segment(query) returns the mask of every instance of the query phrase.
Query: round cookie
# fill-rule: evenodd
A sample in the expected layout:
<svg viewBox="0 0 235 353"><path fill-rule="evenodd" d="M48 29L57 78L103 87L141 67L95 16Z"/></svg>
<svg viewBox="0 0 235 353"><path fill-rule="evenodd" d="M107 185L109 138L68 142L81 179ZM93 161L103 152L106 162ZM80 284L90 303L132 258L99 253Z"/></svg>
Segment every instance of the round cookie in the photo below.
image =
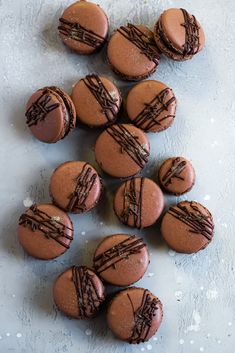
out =
<svg viewBox="0 0 235 353"><path fill-rule="evenodd" d="M194 201L183 201L176 205L172 206L164 216L161 225L161 232L163 237L169 246L169 247L178 252L192 254L190 253L195 253L206 248L208 244L212 241L214 233L214 225L212 216L208 209L203 206L199 203Z"/></svg>
<svg viewBox="0 0 235 353"><path fill-rule="evenodd" d="M108 44L107 53L109 63L113 71L121 77L122 79L132 81L139 81L149 76L154 73L160 62L160 55L155 43L153 33L147 27L140 25L134 25L129 23L125 26L122 26L113 33Z"/></svg>
<svg viewBox="0 0 235 353"><path fill-rule="evenodd" d="M79 161L70 161L62 164L56 168L51 177L49 191L54 203L64 210L73 213L83 213L88 211L95 207L99 200L102 190L102 182L96 170L88 163Z"/></svg>
<svg viewBox="0 0 235 353"><path fill-rule="evenodd" d="M113 177L122 178L133 176L142 170L148 161L150 152L150 145L147 137L141 130L130 124L117 124L109 127L103 132L101 134L98 138L95 145L95 154L96 160L102 170Z"/></svg>
<svg viewBox="0 0 235 353"><path fill-rule="evenodd" d="M163 315L162 302L153 294L149 290L141 288L132 287L117 293L109 305L107 315L108 325L114 334L120 339L128 342L132 344L136 344L147 341L154 335L161 325Z"/></svg>
<svg viewBox="0 0 235 353"><path fill-rule="evenodd" d="M47 260L53 259L63 254L69 248L73 238L73 226L72 222L67 214L58 208L51 204L34 204L22 214L19 220L18 233L19 242L28 254L38 259Z"/></svg>
<svg viewBox="0 0 235 353"><path fill-rule="evenodd" d="M143 228L148 227L154 224L160 216L163 210L164 206L164 197L162 192L158 185L151 180L147 178L136 177L123 183L118 189L115 194L114 201L114 209L115 213L121 222L131 227L142 229Z"/></svg>
<svg viewBox="0 0 235 353"><path fill-rule="evenodd" d="M93 74L94 75L89 75L77 82L73 88L71 97L75 106L77 118L82 123L95 128L107 126L115 122L118 113L121 107L122 99L119 89L110 80L105 77L98 76Z"/></svg>
<svg viewBox="0 0 235 353"><path fill-rule="evenodd" d="M90 269L84 266L73 266L59 275L54 284L53 293L54 301L59 310L68 316L77 319L84 319L92 317L96 315L105 299L105 289L99 277Z"/></svg>
<svg viewBox="0 0 235 353"><path fill-rule="evenodd" d="M67 136L69 132L75 128L76 120L76 115L75 108L71 99L66 93L57 87L51 86L53 87L47 87L40 89L33 94L29 99L26 106L26 123L34 136L39 140L46 143L55 143Z"/></svg>
<svg viewBox="0 0 235 353"><path fill-rule="evenodd" d="M99 50L104 44L108 36L109 25L107 16L100 6L90 2L83 0L78 1L66 8L59 20L60 24L58 28L60 37L64 44L73 50L80 54L85 54L83 55L91 54Z"/></svg>
<svg viewBox="0 0 235 353"><path fill-rule="evenodd" d="M132 123L141 129L147 132L159 132L164 130L171 126L174 120L176 112L176 98L173 91L168 86L161 82L153 80L149 80L137 84L129 91L126 102L126 107L127 113Z"/></svg>
<svg viewBox="0 0 235 353"><path fill-rule="evenodd" d="M182 157L174 157L166 160L161 166L158 173L160 185L169 193L176 195L181 195L191 190L195 183L195 171L192 165L186 158Z"/></svg>
<svg viewBox="0 0 235 353"><path fill-rule="evenodd" d="M155 26L154 35L157 46L162 53L168 57L174 60L179 61L183 61L191 59L195 55L202 50L205 44L205 35L203 29L195 17L187 12L185 9L172 8L163 12L160 17Z"/></svg>
<svg viewBox="0 0 235 353"><path fill-rule="evenodd" d="M143 240L135 235L131 236L126 234L115 234L104 238L95 251L93 262L94 262L94 268L96 272L104 281L117 286L128 286L136 282L141 279L146 271L149 264L149 255L147 247Z"/></svg>

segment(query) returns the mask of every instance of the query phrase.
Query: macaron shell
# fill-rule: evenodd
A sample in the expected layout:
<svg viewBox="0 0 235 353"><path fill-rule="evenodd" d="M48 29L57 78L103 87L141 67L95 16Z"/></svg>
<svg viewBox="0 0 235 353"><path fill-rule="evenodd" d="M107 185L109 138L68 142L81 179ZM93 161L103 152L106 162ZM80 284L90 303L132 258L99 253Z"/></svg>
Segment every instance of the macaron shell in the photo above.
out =
<svg viewBox="0 0 235 353"><path fill-rule="evenodd" d="M77 115L78 120L87 125L91 127L98 127L106 125L109 122L102 109L101 105L86 85L83 80L79 80L72 90L72 94L71 96L74 103ZM100 77L103 84L108 91L115 100L120 109L121 101L122 101L119 90L117 88L110 80L104 77ZM114 108L117 114L119 109ZM113 120L113 123L116 119L116 116Z"/></svg>
<svg viewBox="0 0 235 353"><path fill-rule="evenodd" d="M135 120L140 113L146 108L146 104L151 103L154 98L162 91L168 87L165 84L159 81L152 80L148 80L140 83L136 85L129 91L126 102L126 107L127 113L131 121L135 124ZM156 118L159 122L161 119L165 119L158 124L152 125L152 127L148 130L149 120L142 124L137 124L138 127L144 130L155 132L159 132L164 130L170 126L173 122L176 111L176 100L168 106L168 110L165 110ZM171 99L174 95L173 91L169 90L167 97L163 101L166 102ZM166 119L163 118L169 115Z"/></svg>
<svg viewBox="0 0 235 353"><path fill-rule="evenodd" d="M44 233L39 230L33 231L28 227L19 224L18 229L18 235L19 241L21 245L28 254L35 258L44 260L48 260L53 259L63 254L67 249L56 241L51 238L47 237ZM46 213L53 218L54 217L70 229L66 229L66 234L71 237L73 237L73 225L68 215L58 208L51 204L41 204L36 206L38 209ZM69 246L72 241L63 237L58 237L61 241ZM33 216L33 212L29 209L25 213Z"/></svg>
<svg viewBox="0 0 235 353"><path fill-rule="evenodd" d="M77 2L66 8L62 16L62 18L69 21L73 23L79 23L83 27L88 30L92 31L105 39L107 38L109 26L107 17L101 7L93 3L82 0ZM76 40L70 38L60 33L60 37L67 46L81 54L90 54L98 49Z"/></svg>
<svg viewBox="0 0 235 353"><path fill-rule="evenodd" d="M120 33L116 30L109 41L107 50L108 60L115 72L120 74L123 79L131 80L135 80L142 79L149 76L150 74L154 72L156 68L156 64L143 54L139 48L135 44L131 42ZM146 35L150 38L153 38L153 34L147 27L139 25L141 26L135 26L139 29Z"/></svg>
<svg viewBox="0 0 235 353"><path fill-rule="evenodd" d="M134 175L141 171L141 167L124 151L122 151L121 147L106 130L98 137L95 146L95 151L96 161L105 172L110 175L114 177L120 178L129 177ZM149 143L147 137L141 130L130 124L122 124L131 134L138 138L138 142L148 151L150 151Z"/></svg>
<svg viewBox="0 0 235 353"><path fill-rule="evenodd" d="M127 286L132 284L136 282L141 279L146 271L149 264L149 254L146 246L145 246L136 253L131 254L125 258L121 261L115 263L115 266L110 266L107 270L103 271L99 274L102 279L109 283L119 286ZM130 235L124 234L116 234L107 237L99 244L95 252L94 257L102 254L108 250L119 244L130 237Z"/></svg>

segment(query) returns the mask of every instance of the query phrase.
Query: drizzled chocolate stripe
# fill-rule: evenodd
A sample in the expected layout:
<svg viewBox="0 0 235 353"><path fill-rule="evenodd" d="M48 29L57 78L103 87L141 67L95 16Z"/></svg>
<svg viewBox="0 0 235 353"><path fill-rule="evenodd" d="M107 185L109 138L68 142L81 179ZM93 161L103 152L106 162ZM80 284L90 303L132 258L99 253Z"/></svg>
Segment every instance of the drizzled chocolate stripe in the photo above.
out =
<svg viewBox="0 0 235 353"><path fill-rule="evenodd" d="M73 229L68 227L62 223L56 220L50 216L46 213L38 209L36 205L31 205L30 209L34 215L30 215L26 213L21 216L19 220L19 224L25 227L29 227L33 232L37 231L41 231L45 236L48 240L49 238L54 240L64 247L69 249L69 245L68 245L62 240L63 238L73 240L73 237L67 234L66 231L73 231Z"/></svg>
<svg viewBox="0 0 235 353"><path fill-rule="evenodd" d="M134 223L134 227L141 229L142 223L142 197L144 181L144 178L141 178L140 182L140 186L137 188L136 182L137 183L139 179L134 178L125 183L124 195L123 200L123 211L121 215L121 220L122 220L124 224L128 224L128 221L131 216L133 216Z"/></svg>
<svg viewBox="0 0 235 353"><path fill-rule="evenodd" d="M200 28L197 23L195 16L190 16L190 15L185 9L181 9L182 13L183 11L184 21L185 21L181 26L185 27L185 43L183 47L184 48L183 55L185 56L192 55L196 54L199 50L200 46L199 37L199 30Z"/></svg>
<svg viewBox="0 0 235 353"><path fill-rule="evenodd" d="M143 168L146 163L147 163L149 155L149 153L138 141L138 137L136 137L129 132L123 125L116 125L110 127L106 130L109 135L121 146L121 150L126 152L136 164Z"/></svg>
<svg viewBox="0 0 235 353"><path fill-rule="evenodd" d="M143 239L138 239L137 240L135 236L131 236L126 239L118 244L107 250L103 253L99 255L94 258L94 264L95 270L99 273L101 273L105 271L111 267L116 268L116 264L121 261L128 258L130 255L139 253L142 248L146 247L146 243L143 243Z"/></svg>
<svg viewBox="0 0 235 353"><path fill-rule="evenodd" d="M137 126L142 127L147 131L151 130L155 125L157 125L161 126L162 121L163 121L171 117L174 119L175 115L166 115L160 119L159 118L162 112L166 111L167 112L172 103L176 101L176 99L173 95L167 102L166 100L167 96L173 91L169 88L166 88L163 90L157 95L153 99L150 103L145 103L145 107L138 115L133 121ZM146 122L148 124L145 126Z"/></svg>
<svg viewBox="0 0 235 353"><path fill-rule="evenodd" d="M133 328L131 337L129 338L129 342L132 343L138 343L136 344L143 342L147 339L152 324L153 318L156 314L156 310L158 310L158 303L159 303L156 298L152 299L150 294L149 294L148 290L144 290L142 300L140 307L135 310L134 307L133 303L129 294L127 293L128 298L132 307L135 324Z"/></svg>
<svg viewBox="0 0 235 353"><path fill-rule="evenodd" d="M71 212L79 211L84 212L86 209L86 203L85 205L88 196L95 182L97 177L96 173L88 163L86 163L83 168L76 180L76 186L74 191L69 197L70 200L67 209Z"/></svg>
<svg viewBox="0 0 235 353"><path fill-rule="evenodd" d="M68 38L81 42L90 46L94 48L97 48L104 43L105 40L106 39L92 31L85 28L78 23L73 23L63 18L60 18L59 20L61 24L58 28L60 33L61 34L68 37Z"/></svg>
<svg viewBox="0 0 235 353"><path fill-rule="evenodd" d="M188 208L179 204L176 206L170 208L168 212L171 215L185 224L189 226L189 232L197 234L201 234L210 241L212 240L213 234L214 226L210 215L207 216L202 213L196 205L192 202L190 202L190 208Z"/></svg>
<svg viewBox="0 0 235 353"><path fill-rule="evenodd" d="M173 178L175 178L179 179L183 181L185 179L181 176L180 176L186 167L187 163L186 161L181 161L181 159L182 158L178 157L174 159L173 158L172 164L170 168L165 174L162 178L162 185L166 187L170 184L171 184Z"/></svg>
<svg viewBox="0 0 235 353"><path fill-rule="evenodd" d="M117 113L119 108L117 103L117 99L113 98L102 82L98 75L87 75L86 78L82 80L97 100L100 105L102 109L102 113L104 113L108 121L112 122Z"/></svg>
<svg viewBox="0 0 235 353"><path fill-rule="evenodd" d="M49 104L52 98L51 97L49 89L45 89L37 100L30 106L26 112L25 117L26 115L26 124L30 127L34 125L37 125L37 123L44 120L49 113L59 107L60 104L58 103L53 104Z"/></svg>
<svg viewBox="0 0 235 353"><path fill-rule="evenodd" d="M159 64L160 56L157 48L156 47L154 40L150 38L138 28L132 24L128 23L127 26L121 26L117 31L121 34L132 43L137 46L140 50L142 52L140 53L145 55L149 60L154 62L157 66Z"/></svg>
<svg viewBox="0 0 235 353"><path fill-rule="evenodd" d="M76 290L78 307L79 311L79 316L82 318L86 318L92 316L96 312L100 305L103 300L103 298L99 296L96 286L93 280L93 276L89 273L89 269L84 266L72 266L72 280L74 284Z"/></svg>

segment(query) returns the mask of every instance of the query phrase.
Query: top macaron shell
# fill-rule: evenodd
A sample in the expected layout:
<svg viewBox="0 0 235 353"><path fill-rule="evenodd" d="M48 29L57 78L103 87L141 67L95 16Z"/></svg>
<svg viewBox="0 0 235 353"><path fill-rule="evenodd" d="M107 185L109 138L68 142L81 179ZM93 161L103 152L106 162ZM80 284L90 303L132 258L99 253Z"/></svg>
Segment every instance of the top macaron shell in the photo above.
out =
<svg viewBox="0 0 235 353"><path fill-rule="evenodd" d="M108 35L109 25L107 16L100 6L90 2L84 0L80 0L66 8L61 17L60 22L59 30L60 36L65 45L66 45L80 54L91 54L99 49L104 43ZM69 28L63 25L63 20L68 21L73 24L82 26L86 31L81 35L80 40L76 39L76 29L72 28L72 30L68 31L71 35L66 35L66 30L65 32L64 27ZM90 45L87 39L87 33L89 37L90 31L96 35L92 38L98 39L97 44ZM82 32L81 28L78 30ZM88 31L89 33L85 32Z"/></svg>

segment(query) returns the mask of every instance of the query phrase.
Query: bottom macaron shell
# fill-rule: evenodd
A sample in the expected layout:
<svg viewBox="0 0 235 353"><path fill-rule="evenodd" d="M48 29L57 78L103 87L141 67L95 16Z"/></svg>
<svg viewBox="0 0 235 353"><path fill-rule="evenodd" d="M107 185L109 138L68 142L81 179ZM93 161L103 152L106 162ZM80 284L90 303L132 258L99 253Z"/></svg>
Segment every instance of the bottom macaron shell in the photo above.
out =
<svg viewBox="0 0 235 353"><path fill-rule="evenodd" d="M130 343L135 344L148 341L157 331L161 324L163 315L162 305L159 299L156 297L148 290L141 288L132 287L120 292L113 298L108 307L107 318L108 324L113 333L120 339Z"/></svg>

